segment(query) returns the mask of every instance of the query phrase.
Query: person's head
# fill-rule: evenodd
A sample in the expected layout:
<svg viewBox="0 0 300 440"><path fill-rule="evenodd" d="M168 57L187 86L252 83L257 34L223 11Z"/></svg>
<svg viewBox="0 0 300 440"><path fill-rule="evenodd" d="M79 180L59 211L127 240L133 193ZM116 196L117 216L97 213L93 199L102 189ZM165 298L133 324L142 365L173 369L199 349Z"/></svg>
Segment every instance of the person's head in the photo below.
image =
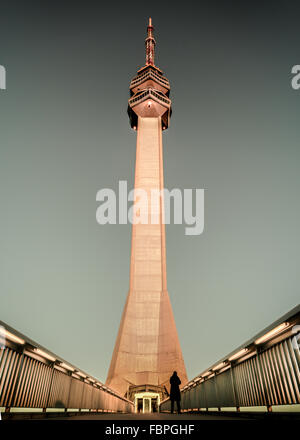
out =
<svg viewBox="0 0 300 440"><path fill-rule="evenodd" d="M173 376L177 376L177 372L175 370L173 373Z"/></svg>

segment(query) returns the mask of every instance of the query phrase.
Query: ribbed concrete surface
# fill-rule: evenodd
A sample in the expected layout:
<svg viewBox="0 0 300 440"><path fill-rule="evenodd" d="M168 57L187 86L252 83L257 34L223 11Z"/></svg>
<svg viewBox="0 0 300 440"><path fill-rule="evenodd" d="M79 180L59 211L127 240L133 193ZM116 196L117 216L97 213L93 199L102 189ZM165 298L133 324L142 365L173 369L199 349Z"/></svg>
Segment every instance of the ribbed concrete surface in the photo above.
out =
<svg viewBox="0 0 300 440"><path fill-rule="evenodd" d="M149 384L154 385L165 385L169 388L169 378L176 369L183 385L187 381L187 377L172 310L167 289L166 269L165 226L162 220L163 214L163 200L159 198L151 199L151 190L160 190L164 189L163 174L162 135L161 117L138 117L138 124L135 178L135 190L147 194L147 199L143 198L142 193L134 205L134 223L139 219L144 218L146 224L133 224L132 229L131 263L130 270L130 287L119 330L106 383L109 386L124 395L130 384L137 385ZM151 213L157 215L157 224L153 224ZM157 104L152 102L153 108Z"/></svg>

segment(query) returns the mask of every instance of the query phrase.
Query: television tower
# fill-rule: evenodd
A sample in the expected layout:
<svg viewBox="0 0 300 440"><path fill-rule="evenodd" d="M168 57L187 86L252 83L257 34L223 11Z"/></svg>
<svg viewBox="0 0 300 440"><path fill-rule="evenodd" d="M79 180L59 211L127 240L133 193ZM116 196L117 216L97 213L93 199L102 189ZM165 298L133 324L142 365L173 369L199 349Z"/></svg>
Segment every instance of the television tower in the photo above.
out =
<svg viewBox="0 0 300 440"><path fill-rule="evenodd" d="M130 83L130 97L128 103L128 113L131 127L137 131L135 177L135 193L137 197L134 203L138 203L138 190L146 191L151 206L148 210L148 224L139 223L139 209L133 209L134 215L132 230L132 235L129 291L123 313L106 383L112 388L133 400L135 393L157 391L161 398L165 398L165 387L169 390L169 379L175 369L183 385L188 381L167 288L165 230L163 219L164 202L162 195L157 201L151 200L151 190L164 190L163 169L162 131L168 128L171 114L170 85L163 73L155 64L155 48L156 42L153 36L153 25L150 17L145 41L146 51L146 63L137 73ZM151 224L151 212L155 212L159 218L156 224Z"/></svg>

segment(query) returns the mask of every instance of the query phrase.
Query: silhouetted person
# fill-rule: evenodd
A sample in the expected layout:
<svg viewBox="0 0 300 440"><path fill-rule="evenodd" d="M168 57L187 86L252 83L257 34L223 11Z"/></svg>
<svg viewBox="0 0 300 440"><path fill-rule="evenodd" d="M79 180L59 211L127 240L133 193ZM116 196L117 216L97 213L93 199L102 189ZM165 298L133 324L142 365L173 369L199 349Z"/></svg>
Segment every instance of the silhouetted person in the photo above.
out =
<svg viewBox="0 0 300 440"><path fill-rule="evenodd" d="M181 398L179 386L181 382L175 370L173 374L170 378L170 382L171 386L170 391L171 409L171 413L175 412L174 411L174 402L176 401L178 415L179 414L181 413L180 402Z"/></svg>

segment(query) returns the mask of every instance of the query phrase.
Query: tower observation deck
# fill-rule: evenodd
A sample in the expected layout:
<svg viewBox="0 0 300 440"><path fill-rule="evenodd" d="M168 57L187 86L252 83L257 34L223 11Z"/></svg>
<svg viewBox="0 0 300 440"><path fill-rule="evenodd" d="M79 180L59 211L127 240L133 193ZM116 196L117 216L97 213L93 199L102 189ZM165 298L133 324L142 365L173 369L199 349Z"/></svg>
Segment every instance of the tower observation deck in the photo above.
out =
<svg viewBox="0 0 300 440"><path fill-rule="evenodd" d="M164 190L163 165L162 131L168 128L171 114L170 85L168 80L155 64L155 43L151 18L147 28L146 49L146 64L137 73L130 83L130 97L128 103L128 111L131 127L137 131L135 178L135 205L138 200L138 193L141 189L147 196L147 221L139 219L139 209L133 209L133 216L129 290L120 325L106 382L110 387L134 401L135 395L140 397L149 393L157 395L158 399L164 398L169 387L169 379L175 369L183 385L188 381L167 288L165 233L165 225L163 221L164 207L163 194L155 200L151 199L152 190ZM151 212L156 212L158 220L154 225L151 221Z"/></svg>

